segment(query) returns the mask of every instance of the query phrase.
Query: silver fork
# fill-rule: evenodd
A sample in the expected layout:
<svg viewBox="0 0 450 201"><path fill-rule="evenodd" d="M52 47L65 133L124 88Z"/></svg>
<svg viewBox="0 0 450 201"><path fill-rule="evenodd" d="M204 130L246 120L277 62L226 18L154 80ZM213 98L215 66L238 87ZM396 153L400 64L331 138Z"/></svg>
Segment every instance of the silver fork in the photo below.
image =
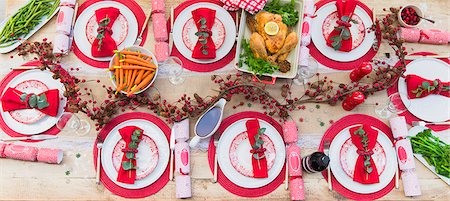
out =
<svg viewBox="0 0 450 201"><path fill-rule="evenodd" d="M422 126L424 127L428 125L450 125L450 122L439 122L429 123L422 121L413 121L412 124L412 126Z"/></svg>
<svg viewBox="0 0 450 201"><path fill-rule="evenodd" d="M142 34L143 36L144 31L147 27L148 22L151 15L151 14L150 12L147 16L147 17L144 23L140 33L135 42L134 45L136 45L140 46L143 39Z"/></svg>
<svg viewBox="0 0 450 201"><path fill-rule="evenodd" d="M331 174L331 170L329 166L327 168L327 177L328 187L330 191L332 191ZM329 155L330 140L329 139L325 139L324 142L324 152L328 157Z"/></svg>
<svg viewBox="0 0 450 201"><path fill-rule="evenodd" d="M214 135L214 145L215 149L214 164L213 181L213 183L216 183L217 181L217 177L218 163L217 150L217 146L219 141L218 137L215 137L218 135Z"/></svg>
<svg viewBox="0 0 450 201"><path fill-rule="evenodd" d="M96 176L96 184L100 184L100 179L101 157L101 151L103 144L103 140L99 135L97 138L97 146L96 144L97 150L97 159Z"/></svg>

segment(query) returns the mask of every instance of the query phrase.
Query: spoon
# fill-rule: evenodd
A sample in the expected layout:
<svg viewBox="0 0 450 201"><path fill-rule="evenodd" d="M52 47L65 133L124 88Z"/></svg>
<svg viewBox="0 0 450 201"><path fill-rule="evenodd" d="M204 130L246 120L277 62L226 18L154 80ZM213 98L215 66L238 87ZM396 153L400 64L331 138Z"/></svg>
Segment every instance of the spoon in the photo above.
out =
<svg viewBox="0 0 450 201"><path fill-rule="evenodd" d="M418 15L418 17L427 21L429 21L429 22L434 24L435 22L436 21L423 17Z"/></svg>

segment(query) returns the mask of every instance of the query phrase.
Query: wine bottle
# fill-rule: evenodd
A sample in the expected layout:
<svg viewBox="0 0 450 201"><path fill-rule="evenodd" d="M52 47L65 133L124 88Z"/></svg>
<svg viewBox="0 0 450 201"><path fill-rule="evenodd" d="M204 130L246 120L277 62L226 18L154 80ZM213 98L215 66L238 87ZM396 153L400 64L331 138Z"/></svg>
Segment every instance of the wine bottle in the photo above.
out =
<svg viewBox="0 0 450 201"><path fill-rule="evenodd" d="M330 161L329 157L322 152L314 152L314 153L310 155L303 158L302 161L302 166L304 170L308 173L313 173L320 172L326 169L327 168Z"/></svg>

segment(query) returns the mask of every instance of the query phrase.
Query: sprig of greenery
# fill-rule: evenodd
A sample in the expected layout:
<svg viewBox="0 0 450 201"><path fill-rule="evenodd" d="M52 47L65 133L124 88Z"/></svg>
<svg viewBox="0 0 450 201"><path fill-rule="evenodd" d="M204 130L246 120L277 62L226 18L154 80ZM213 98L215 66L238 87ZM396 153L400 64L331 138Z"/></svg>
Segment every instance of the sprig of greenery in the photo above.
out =
<svg viewBox="0 0 450 201"><path fill-rule="evenodd" d="M369 140L366 132L363 128L363 126L362 125L359 129L354 132L354 134L358 135L362 138L361 141L362 144L365 151L368 151L368 146ZM373 170L372 166L371 168L371 164L370 159L372 158L368 155L364 156L364 164L366 173L370 174Z"/></svg>
<svg viewBox="0 0 450 201"><path fill-rule="evenodd" d="M98 47L98 51L100 51L102 47L103 43L103 38L105 38L105 30L106 32L105 28L110 22L111 21L110 18L107 17L101 20L100 21L99 26L101 29L100 28L96 37L98 40L99 38Z"/></svg>
<svg viewBox="0 0 450 201"><path fill-rule="evenodd" d="M240 69L245 63L247 65L250 71L260 76L264 74L273 74L277 69L278 71L279 67L261 58L256 58L251 50L250 45L245 39L243 40L242 41L241 46L243 50L240 56L239 62L238 65Z"/></svg>
<svg viewBox="0 0 450 201"><path fill-rule="evenodd" d="M434 80L432 84L427 81L423 81L421 85L419 85L416 89L412 91L412 93L416 94L416 97L420 97L425 91L429 93L439 88L439 82L438 80ZM450 89L450 87L446 86L443 86L442 89L444 91L449 91Z"/></svg>
<svg viewBox="0 0 450 201"><path fill-rule="evenodd" d="M209 52L207 50L208 46L206 45L207 43L207 38L210 37L210 34L208 29L207 28L206 22L207 22L205 18L202 17L197 23L201 23L200 30L194 34L198 37L199 37L198 41L199 41L202 46L201 45L202 54L207 55L208 55Z"/></svg>
<svg viewBox="0 0 450 201"><path fill-rule="evenodd" d="M272 13L278 14L282 16L282 21L288 26L294 26L298 23L299 19L299 13L295 8L295 0L291 0L291 2L283 5L281 5L280 0L274 0L270 2L265 5L264 10L269 12Z"/></svg>
<svg viewBox="0 0 450 201"><path fill-rule="evenodd" d="M257 131L259 132L254 136L255 142L252 146L253 150L257 150L262 148L262 146L264 143L264 141L260 138L263 133L264 135L264 131L265 133L266 128L261 128ZM264 154L260 156L259 157L259 153L255 153L254 152L253 157L259 161L259 160L264 158L265 156L265 154Z"/></svg>
<svg viewBox="0 0 450 201"><path fill-rule="evenodd" d="M349 40L351 35L349 28L346 27L342 25L341 25L334 28L335 30L340 31L340 34L332 37L329 39L333 41L332 44L332 48L333 46L334 50L339 50L342 46L342 41L345 40ZM352 19L348 16L342 16L340 20L346 23L353 22L354 24L358 24L358 22L357 21Z"/></svg>
<svg viewBox="0 0 450 201"><path fill-rule="evenodd" d="M139 138L142 133L142 131L140 130L135 130L132 135L131 137L131 141L128 145L129 151L128 149L126 153L126 158L130 160L126 161L123 161L122 164L122 168L127 171L130 170L137 169L137 165L136 167L133 163L133 161L137 159L136 158L135 154L138 147L138 142L139 144L140 140Z"/></svg>
<svg viewBox="0 0 450 201"><path fill-rule="evenodd" d="M409 137L411 142L414 153L421 154L427 163L435 167L437 173L450 179L450 145L445 143L437 137L433 135L431 129L426 129L419 133L413 137Z"/></svg>
<svg viewBox="0 0 450 201"><path fill-rule="evenodd" d="M30 95L29 99L28 100L28 106L31 108L36 108L41 109L45 108L49 106L46 95L44 93L40 95L39 96L35 94ZM24 94L21 94L20 98L22 102L25 102L28 94L26 93L22 93Z"/></svg>

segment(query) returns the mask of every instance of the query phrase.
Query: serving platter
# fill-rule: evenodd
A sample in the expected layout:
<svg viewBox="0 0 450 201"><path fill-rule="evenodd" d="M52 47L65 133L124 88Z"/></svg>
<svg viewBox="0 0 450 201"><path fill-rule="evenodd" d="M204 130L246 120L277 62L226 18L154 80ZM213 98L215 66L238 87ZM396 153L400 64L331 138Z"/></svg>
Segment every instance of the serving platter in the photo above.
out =
<svg viewBox="0 0 450 201"><path fill-rule="evenodd" d="M235 63L234 65L237 70L253 74L248 68L247 64L243 64L241 68L239 65L239 60L242 53L243 49L241 44L243 40L249 40L252 33L251 32L246 23L247 18L247 14L245 10L243 10L240 15L241 17L239 25L239 33L237 39L237 48L235 58ZM291 66L290 71L284 73L277 71L272 74L262 74L265 76L276 78L293 78L297 76L298 66L298 58L300 47L300 38L299 42L296 47L289 54L286 60L290 62ZM295 7L299 14L300 18L298 24L290 28L291 31L295 31L299 35L301 35L302 26L303 6L303 1L295 1ZM289 0L281 0L280 2L283 4L291 2Z"/></svg>
<svg viewBox="0 0 450 201"><path fill-rule="evenodd" d="M37 25L26 35L21 38L21 40L16 40L12 45L5 47L0 47L0 53L7 53L12 51L22 44L23 41L26 41L33 35L38 31L49 21L59 12L59 7L49 16L51 17L45 16L43 16L40 20L42 21ZM4 28L6 24L17 11L14 12L9 16L4 19L0 24L0 32ZM24 5L31 1L32 0L28 0Z"/></svg>

